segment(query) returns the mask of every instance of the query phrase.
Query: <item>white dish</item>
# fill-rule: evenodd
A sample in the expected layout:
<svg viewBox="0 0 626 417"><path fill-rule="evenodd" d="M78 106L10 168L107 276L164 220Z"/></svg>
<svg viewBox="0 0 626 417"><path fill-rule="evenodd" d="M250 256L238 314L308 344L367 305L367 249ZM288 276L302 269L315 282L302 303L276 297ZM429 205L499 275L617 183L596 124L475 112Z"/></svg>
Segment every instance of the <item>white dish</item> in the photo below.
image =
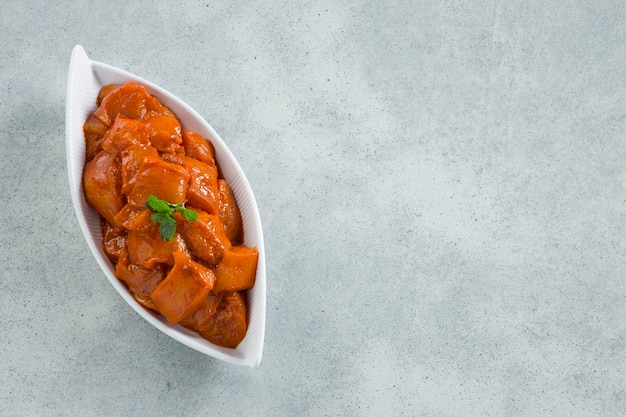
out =
<svg viewBox="0 0 626 417"><path fill-rule="evenodd" d="M264 342L266 307L266 285L264 241L259 211L251 188L240 166L224 142L211 126L197 113L181 100L158 86L130 73L106 64L90 60L82 47L78 45L73 48L69 70L66 107L66 144L68 173L72 200L80 226L90 249L106 277L124 300L140 315L159 330L187 346L205 354L234 364L258 366L261 360ZM86 203L82 182L83 167L85 162L85 145L82 127L89 115L95 111L97 93L106 84L122 84L130 81L141 83L153 94L177 114L183 127L196 132L211 140L215 148L216 156L226 180L232 188L243 218L245 245L258 247L259 255L255 287L247 292L249 326L245 338L236 349L223 348L210 343L195 333L177 325L171 325L161 316L152 312L138 304L124 285L114 276L114 268L102 249L99 215Z"/></svg>

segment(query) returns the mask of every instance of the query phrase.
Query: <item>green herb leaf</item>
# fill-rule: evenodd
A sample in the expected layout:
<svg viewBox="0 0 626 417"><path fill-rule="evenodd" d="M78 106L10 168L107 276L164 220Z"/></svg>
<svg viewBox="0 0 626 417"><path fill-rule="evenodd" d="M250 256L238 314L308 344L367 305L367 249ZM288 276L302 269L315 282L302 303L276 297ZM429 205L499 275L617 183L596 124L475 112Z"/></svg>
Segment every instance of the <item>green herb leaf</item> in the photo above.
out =
<svg viewBox="0 0 626 417"><path fill-rule="evenodd" d="M155 213L149 218L160 225L159 230L162 238L167 241L171 240L174 236L176 229L176 220L173 215L175 211L179 211L184 219L188 221L194 221L198 218L198 214L194 211L186 208L181 204L172 204L151 194L145 204L147 208Z"/></svg>
<svg viewBox="0 0 626 417"><path fill-rule="evenodd" d="M168 202L160 199L154 195L150 195L147 200L145 204L147 208L155 212L166 213L171 213L172 208Z"/></svg>
<svg viewBox="0 0 626 417"><path fill-rule="evenodd" d="M173 217L169 217L168 221L164 221L160 222L160 227L159 229L161 237L166 241L170 241L174 236L176 228L176 222L174 218Z"/></svg>
<svg viewBox="0 0 626 417"><path fill-rule="evenodd" d="M174 220L171 214L170 213L166 213L158 212L159 213L154 213L150 218L152 221L160 223L166 222L170 221L170 219Z"/></svg>
<svg viewBox="0 0 626 417"><path fill-rule="evenodd" d="M198 219L198 215L197 212L194 211L183 207L181 211L181 214L184 219L188 221L194 221Z"/></svg>

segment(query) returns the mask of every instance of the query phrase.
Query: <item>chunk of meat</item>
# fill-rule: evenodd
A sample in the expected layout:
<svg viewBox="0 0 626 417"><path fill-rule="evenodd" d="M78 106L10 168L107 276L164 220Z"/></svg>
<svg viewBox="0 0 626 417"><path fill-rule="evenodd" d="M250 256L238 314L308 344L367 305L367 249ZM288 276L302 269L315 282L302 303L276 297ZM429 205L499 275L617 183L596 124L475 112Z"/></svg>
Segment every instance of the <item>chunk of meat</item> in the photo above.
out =
<svg viewBox="0 0 626 417"><path fill-rule="evenodd" d="M137 207L131 204L126 204L114 217L115 221L127 230L138 231L147 231L147 229L151 227L151 220L152 212L145 207Z"/></svg>
<svg viewBox="0 0 626 417"><path fill-rule="evenodd" d="M113 84L109 84L104 86L100 89L100 90L97 97L96 103L99 107L104 98L110 93L119 87L119 85Z"/></svg>
<svg viewBox="0 0 626 417"><path fill-rule="evenodd" d="M215 164L215 152L212 143L199 134L189 130L184 130L182 136L182 142L185 149L185 155L210 164Z"/></svg>
<svg viewBox="0 0 626 417"><path fill-rule="evenodd" d="M224 251L228 249L232 246L225 233L217 216L198 210L194 209L198 214L198 219L192 222L185 221L181 221L176 224L194 256L212 265L217 265L221 259ZM179 219L179 213L176 213L176 218Z"/></svg>
<svg viewBox="0 0 626 417"><path fill-rule="evenodd" d="M180 165L186 168L190 178L189 185L186 196L187 202L190 206L196 207L210 214L218 214L219 210L218 183L218 173L216 167L193 158L182 155L163 155L164 160Z"/></svg>
<svg viewBox="0 0 626 417"><path fill-rule="evenodd" d="M210 317L215 314L220 303L225 293L216 294L212 291L198 309L191 315L180 322L181 325L195 331L205 331L210 330L212 326L212 322L209 321Z"/></svg>
<svg viewBox="0 0 626 417"><path fill-rule="evenodd" d="M88 162L93 159L95 155L103 150L102 145L102 141L109 128L98 119L91 115L83 125L83 131L85 139L86 149L86 158Z"/></svg>
<svg viewBox="0 0 626 417"><path fill-rule="evenodd" d="M230 249L224 251L222 258L216 269L217 282L213 290L217 293L224 291L240 291L250 289L254 286L255 281L258 257L258 250L255 248L249 248L245 246L234 246Z"/></svg>
<svg viewBox="0 0 626 417"><path fill-rule="evenodd" d="M111 126L118 115L121 114L129 119L144 120L152 115L165 113L168 111L157 98L148 93L145 86L133 82L129 82L118 87L109 92L102 100L99 106L94 113L94 116L107 126Z"/></svg>
<svg viewBox="0 0 626 417"><path fill-rule="evenodd" d="M122 193L127 194L132 190L135 184L137 174L142 163L149 160L158 160L160 157L155 147L142 144L137 144L128 147L121 152L121 163L122 185Z"/></svg>
<svg viewBox="0 0 626 417"><path fill-rule="evenodd" d="M159 230L159 224L154 222L150 222L147 227L136 230L128 230L127 245L129 255L132 262L147 269L153 268L156 264L163 263L170 265L174 264L174 259L172 255L174 251L185 253L189 253L186 243L179 233L175 233L173 237L169 242L161 238Z"/></svg>
<svg viewBox="0 0 626 417"><path fill-rule="evenodd" d="M96 155L93 159L85 164L83 175L83 183L86 200L98 213L114 226L119 226L114 219L115 214L125 205L124 198L121 192L121 181L120 164L118 156L102 151Z"/></svg>
<svg viewBox="0 0 626 417"><path fill-rule="evenodd" d="M141 297L149 297L161 281L165 278L167 271L166 265L162 264L158 264L153 267L148 269L136 264L133 264L125 247L121 252L115 270L115 276L120 280L124 282L132 293Z"/></svg>
<svg viewBox="0 0 626 417"><path fill-rule="evenodd" d="M102 245L105 253L110 260L114 263L118 261L121 252L126 246L127 233L125 229L121 227L115 227L102 218L101 223L101 230L103 238L102 241Z"/></svg>
<svg viewBox="0 0 626 417"><path fill-rule="evenodd" d="M212 270L199 263L195 262L188 256L179 252L173 252L174 265L166 277L150 295L160 312L170 323L175 324L194 313L203 303L213 287L215 280L215 276Z"/></svg>
<svg viewBox="0 0 626 417"><path fill-rule="evenodd" d="M141 164L136 176L135 185L128 195L128 202L138 206L143 206L151 194L161 199L173 204L179 204L185 200L190 177L187 171L184 167L166 162L162 160L147 160Z"/></svg>
<svg viewBox="0 0 626 417"><path fill-rule="evenodd" d="M158 313L158 309L156 305L150 296L140 296L136 294L133 294L133 298L141 305Z"/></svg>
<svg viewBox="0 0 626 417"><path fill-rule="evenodd" d="M227 236L232 243L239 243L242 239L242 228L243 230L241 213L229 184L224 179L218 179L218 189L219 217Z"/></svg>
<svg viewBox="0 0 626 417"><path fill-rule="evenodd" d="M236 348L244 338L247 330L246 309L245 298L241 293L237 292L226 293L215 314L210 317L207 323L207 329L199 332L200 335L212 343L221 346L229 348Z"/></svg>
<svg viewBox="0 0 626 417"><path fill-rule="evenodd" d="M179 120L175 117L165 114L157 114L146 119L145 124L149 131L149 137L150 141L160 152L169 153L176 153L181 147L182 142L181 127Z"/></svg>
<svg viewBox="0 0 626 417"><path fill-rule="evenodd" d="M102 148L109 153L119 153L130 146L138 144L149 145L151 140L149 140L150 132L146 125L140 121L127 118L122 115L118 115L115 120L112 126L104 136L102 142Z"/></svg>

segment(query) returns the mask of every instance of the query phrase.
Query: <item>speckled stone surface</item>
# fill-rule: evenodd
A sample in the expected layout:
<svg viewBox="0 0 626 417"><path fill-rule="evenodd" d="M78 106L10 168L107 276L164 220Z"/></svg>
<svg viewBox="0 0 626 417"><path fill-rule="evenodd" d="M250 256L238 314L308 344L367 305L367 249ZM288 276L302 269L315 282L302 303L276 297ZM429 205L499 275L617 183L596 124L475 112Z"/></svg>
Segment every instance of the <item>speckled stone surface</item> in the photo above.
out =
<svg viewBox="0 0 626 417"><path fill-rule="evenodd" d="M179 2L150 5L127 1L2 2L0 17L0 179L0 416L205 416L615 416L626 415L626 4L621 1L565 2L513 1L335 1L296 2L274 1ZM92 59L118 66L158 84L185 100L214 126L239 160L256 194L264 226L268 276L266 341L262 365L253 369L226 364L203 355L158 332L124 303L101 273L82 236L71 205L66 171L64 133L65 94L70 54L75 44L82 44Z"/></svg>

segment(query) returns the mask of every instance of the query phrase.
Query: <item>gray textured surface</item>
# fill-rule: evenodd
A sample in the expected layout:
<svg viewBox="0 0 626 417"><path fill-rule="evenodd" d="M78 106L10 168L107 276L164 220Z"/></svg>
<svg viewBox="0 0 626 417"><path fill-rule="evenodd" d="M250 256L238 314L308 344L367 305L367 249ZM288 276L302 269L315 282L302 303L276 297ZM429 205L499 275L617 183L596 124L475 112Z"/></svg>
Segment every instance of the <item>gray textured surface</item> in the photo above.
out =
<svg viewBox="0 0 626 417"><path fill-rule="evenodd" d="M560 2L558 6L537 1L315 2L179 2L149 6L131 2L4 2L0 16L0 177L3 193L0 203L0 415L225 415L618 416L626 410L626 7L622 1ZM257 197L265 229L268 284L266 346L259 369L238 368L204 356L159 333L130 309L109 285L89 253L71 207L65 164L64 115L66 79L71 49L81 43L93 59L121 67L158 84L185 100L211 123L230 146L248 176Z"/></svg>

